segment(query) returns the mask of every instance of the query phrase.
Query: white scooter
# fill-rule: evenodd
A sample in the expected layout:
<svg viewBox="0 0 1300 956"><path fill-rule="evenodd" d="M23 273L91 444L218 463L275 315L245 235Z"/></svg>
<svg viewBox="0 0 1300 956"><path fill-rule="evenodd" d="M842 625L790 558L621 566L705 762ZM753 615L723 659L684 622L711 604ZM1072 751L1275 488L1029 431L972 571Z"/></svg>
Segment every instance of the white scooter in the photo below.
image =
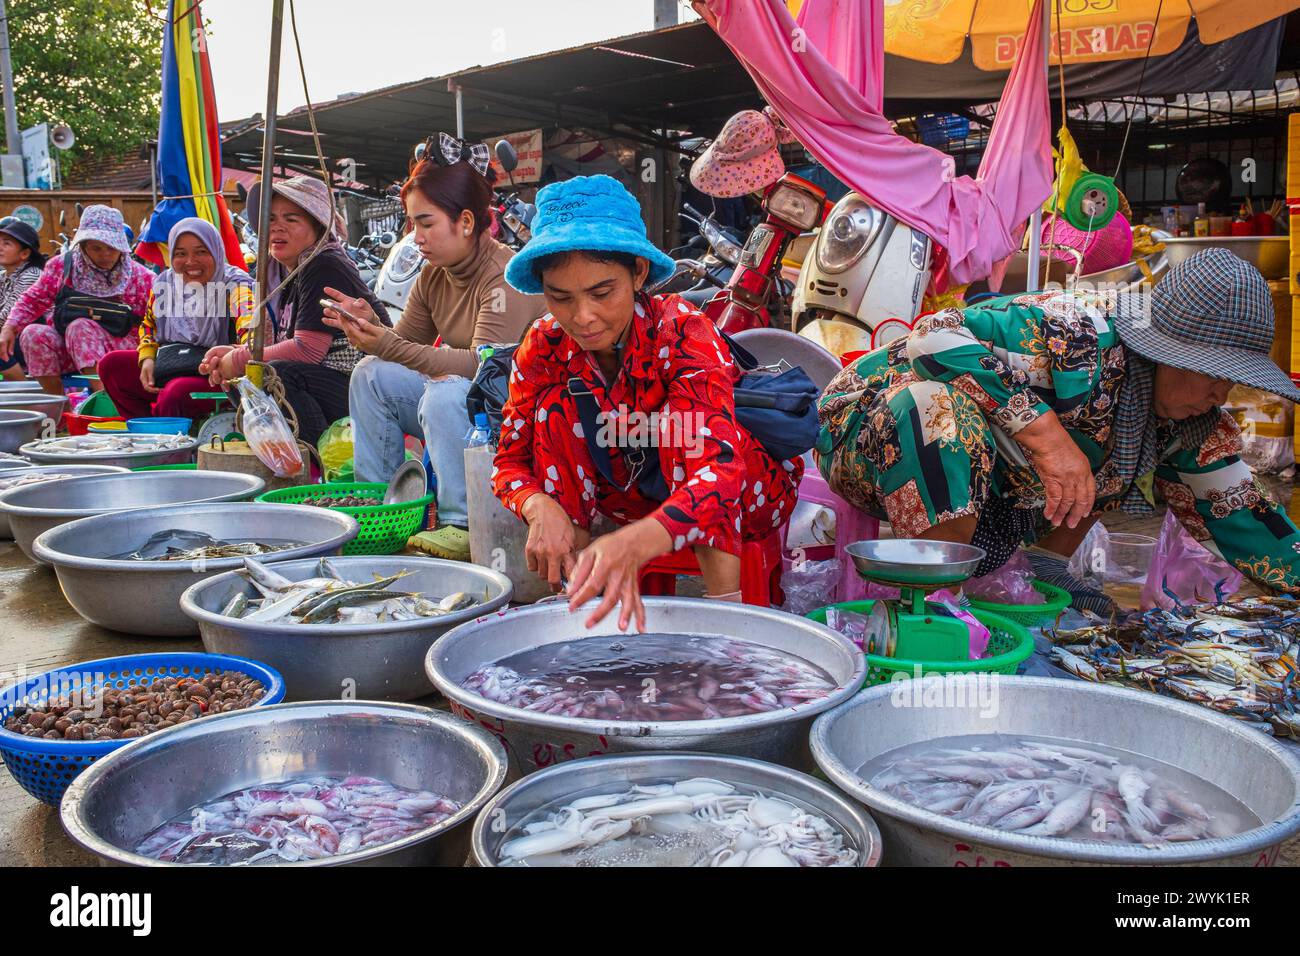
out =
<svg viewBox="0 0 1300 956"><path fill-rule="evenodd" d="M832 207L803 263L791 307L794 330L837 355L852 351L875 349L907 334L919 310L931 275L933 240L871 205L862 195L851 191Z"/></svg>

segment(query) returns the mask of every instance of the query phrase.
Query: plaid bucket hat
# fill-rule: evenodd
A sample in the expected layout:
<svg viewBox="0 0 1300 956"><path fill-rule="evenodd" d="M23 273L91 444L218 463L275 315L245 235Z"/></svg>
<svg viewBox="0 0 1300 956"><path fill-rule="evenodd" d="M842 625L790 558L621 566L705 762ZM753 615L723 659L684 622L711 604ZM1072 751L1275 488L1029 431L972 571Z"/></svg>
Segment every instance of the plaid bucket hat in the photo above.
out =
<svg viewBox="0 0 1300 956"><path fill-rule="evenodd" d="M1148 360L1181 369L1195 371L1300 402L1300 390L1270 358L1274 334L1274 308L1268 284L1256 268L1225 249L1209 247L1174 267L1150 295L1150 310L1143 308L1144 295L1122 295L1115 317L1116 330L1123 344Z"/></svg>

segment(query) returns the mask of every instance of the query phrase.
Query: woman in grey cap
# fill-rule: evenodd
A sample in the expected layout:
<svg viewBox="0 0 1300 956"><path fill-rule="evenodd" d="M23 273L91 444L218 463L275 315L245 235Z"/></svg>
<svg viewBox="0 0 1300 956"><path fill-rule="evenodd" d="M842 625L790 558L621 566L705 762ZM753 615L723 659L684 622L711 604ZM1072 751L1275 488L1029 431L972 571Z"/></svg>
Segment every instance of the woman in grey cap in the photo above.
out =
<svg viewBox="0 0 1300 956"><path fill-rule="evenodd" d="M1273 336L1273 307L1267 284L1256 269L1223 249L1207 249L1174 268L1150 294L1123 295L1114 309L1101 296L1057 291L1003 297L961 310L949 309L921 318L908 337L862 357L833 380L821 399L822 433L815 453L821 471L835 490L857 507L891 522L895 536L977 543L989 553L976 575L995 571L1024 543L1041 578L1062 566L1103 510L1150 515L1158 493L1195 538L1215 544L1226 559L1259 584L1288 593L1300 591L1300 533L1283 510L1271 502L1240 455L1241 437L1234 419L1220 408L1234 382L1300 401L1300 392L1269 357ZM1103 607L1109 602L1069 581L1077 605Z"/></svg>
<svg viewBox="0 0 1300 956"><path fill-rule="evenodd" d="M270 252L268 309L272 315L262 359L278 372L287 400L298 418L299 437L313 446L330 423L349 415L348 395L351 372L364 355L351 345L343 332L326 325L321 301L329 288L367 300L387 325L387 312L369 290L343 246L344 225L334 206L329 188L322 179L304 175L274 182L269 224L258 228L260 242L266 242ZM242 376L252 356L250 345L218 345L209 349L199 369L215 387ZM259 209L261 181L250 188L246 210Z"/></svg>

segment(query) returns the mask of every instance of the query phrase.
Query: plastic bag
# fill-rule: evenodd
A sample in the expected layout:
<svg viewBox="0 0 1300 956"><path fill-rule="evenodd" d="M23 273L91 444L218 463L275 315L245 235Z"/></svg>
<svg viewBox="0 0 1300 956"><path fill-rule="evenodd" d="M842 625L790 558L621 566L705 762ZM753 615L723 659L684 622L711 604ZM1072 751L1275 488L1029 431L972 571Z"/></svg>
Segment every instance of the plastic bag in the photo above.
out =
<svg viewBox="0 0 1300 956"><path fill-rule="evenodd" d="M242 417L242 431L249 446L258 459L280 477L290 477L302 471L303 461L296 441L277 404L246 377L241 377L236 383L240 398Z"/></svg>
<svg viewBox="0 0 1300 956"><path fill-rule="evenodd" d="M1158 607L1170 609L1176 604L1169 591L1183 604L1215 601L1234 594L1244 582L1242 575L1195 540L1170 511L1166 513L1149 572L1141 593L1141 606L1143 610Z"/></svg>
<svg viewBox="0 0 1300 956"><path fill-rule="evenodd" d="M322 434L318 441L317 446L324 468L324 478L327 483L343 480L342 473L345 469L350 472L354 453L354 436L352 420L346 417L332 423Z"/></svg>
<svg viewBox="0 0 1300 956"><path fill-rule="evenodd" d="M1069 561L1068 570L1072 577L1097 590L1104 588L1109 551L1109 533L1101 521L1097 521L1074 552Z"/></svg>
<svg viewBox="0 0 1300 956"><path fill-rule="evenodd" d="M1045 603L1046 597L1033 587L1034 573L1024 552L1018 550L1006 564L988 575L968 580L964 586L965 592L971 597L994 603L1017 605L1039 605Z"/></svg>
<svg viewBox="0 0 1300 956"><path fill-rule="evenodd" d="M1243 449L1241 457L1256 474L1284 474L1296 464L1292 434L1294 430L1294 404L1288 400L1251 388L1237 385L1229 393L1227 410L1234 416L1241 430Z"/></svg>
<svg viewBox="0 0 1300 956"><path fill-rule="evenodd" d="M834 601L832 593L842 574L842 562L836 558L823 561L805 561L795 564L783 574L781 584L786 598L781 610L801 616Z"/></svg>

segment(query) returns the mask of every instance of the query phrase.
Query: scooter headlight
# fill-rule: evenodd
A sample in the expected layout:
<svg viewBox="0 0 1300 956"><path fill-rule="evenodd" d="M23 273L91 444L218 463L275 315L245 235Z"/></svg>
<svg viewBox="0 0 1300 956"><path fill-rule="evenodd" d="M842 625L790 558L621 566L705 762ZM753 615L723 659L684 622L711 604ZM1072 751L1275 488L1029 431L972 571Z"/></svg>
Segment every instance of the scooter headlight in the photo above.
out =
<svg viewBox="0 0 1300 956"><path fill-rule="evenodd" d="M865 252L883 220L882 214L858 197L846 197L832 211L823 227L817 246L817 258L821 268L830 273L842 272L854 264Z"/></svg>
<svg viewBox="0 0 1300 956"><path fill-rule="evenodd" d="M814 228L821 219L824 201L824 193L820 197L791 182L779 182L765 200L765 205L768 212L801 231L808 231Z"/></svg>
<svg viewBox="0 0 1300 956"><path fill-rule="evenodd" d="M413 241L403 241L397 245L391 255L388 266L389 275L392 281L399 283L407 281L419 271L424 261Z"/></svg>

